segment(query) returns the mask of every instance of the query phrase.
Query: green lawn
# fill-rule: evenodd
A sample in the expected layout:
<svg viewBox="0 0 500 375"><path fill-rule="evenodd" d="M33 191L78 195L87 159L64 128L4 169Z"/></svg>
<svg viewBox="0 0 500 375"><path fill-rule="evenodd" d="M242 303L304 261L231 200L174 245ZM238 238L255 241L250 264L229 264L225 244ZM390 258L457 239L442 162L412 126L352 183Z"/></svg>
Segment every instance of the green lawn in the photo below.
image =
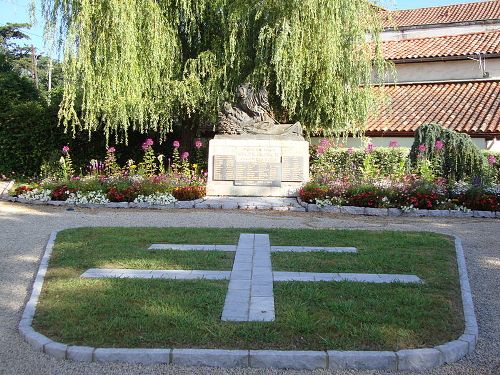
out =
<svg viewBox="0 0 500 375"><path fill-rule="evenodd" d="M51 338L68 344L107 347L271 348L315 350L335 349L354 350L389 350L431 346L457 338L463 329L463 319L453 241L448 237L430 233L333 230L137 228L83 228L62 231L58 236L34 322L34 328ZM272 245L357 246L359 254L301 253L277 253L272 255L274 271L353 272L415 274L426 282L422 285L308 282L274 283L276 321L271 323L233 323L220 321L228 281L190 281L111 279L81 279L80 275L89 268L192 269L231 270L234 253L217 252L147 251L147 247L152 243L236 244L241 232L269 233Z"/></svg>

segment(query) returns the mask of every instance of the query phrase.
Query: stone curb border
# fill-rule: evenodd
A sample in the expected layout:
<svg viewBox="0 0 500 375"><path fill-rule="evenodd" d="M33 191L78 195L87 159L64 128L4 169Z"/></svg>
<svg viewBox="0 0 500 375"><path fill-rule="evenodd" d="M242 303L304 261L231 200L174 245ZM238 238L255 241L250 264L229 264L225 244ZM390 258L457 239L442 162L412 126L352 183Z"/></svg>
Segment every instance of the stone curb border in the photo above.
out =
<svg viewBox="0 0 500 375"><path fill-rule="evenodd" d="M244 203L245 199L253 200L249 197L242 197L243 202L239 203L235 201L231 201L223 202L224 198L211 200L212 199L203 198L191 201L179 201L166 205L153 205L146 203L135 203L129 202L109 203L101 205L93 204L85 204L79 205L69 204L63 201L45 201L47 202L29 200L17 197L12 197L4 194L0 196L0 200L35 205L64 206L94 209L103 208L108 208L125 209L129 208L162 210L167 209L216 209L233 210L237 209L246 210L263 210L284 211L307 212L317 212L342 214L372 216L383 217L440 217L463 218L500 218L500 211L475 211L465 212L453 210L438 210L418 209L414 211L405 212L398 208L377 208L350 206L328 206L320 207L315 204L306 203L297 198L298 206L282 205L273 205L269 203Z"/></svg>
<svg viewBox="0 0 500 375"><path fill-rule="evenodd" d="M389 370L423 370L455 362L474 351L478 336L478 330L461 238L455 237L456 254L460 280L465 326L464 334L457 339L432 348L391 351L299 351L265 350L230 350L208 349L138 349L116 348L95 348L83 346L70 346L52 340L34 330L32 324L50 258L58 231L53 231L50 236L33 285L31 296L25 307L19 326L20 335L35 349L43 352L57 359L66 359L83 362L115 362L139 364L169 364L189 366L233 367L305 369L356 369Z"/></svg>
<svg viewBox="0 0 500 375"><path fill-rule="evenodd" d="M321 212L356 215L375 216L382 217L387 216L394 217L398 217L402 216L407 217L442 217L465 218L500 218L500 211L474 211L466 212L454 210L438 210L418 209L413 211L405 212L398 208L375 208L351 206L327 206L321 207L315 204L307 203L298 198L297 199L299 204L304 208L306 212Z"/></svg>

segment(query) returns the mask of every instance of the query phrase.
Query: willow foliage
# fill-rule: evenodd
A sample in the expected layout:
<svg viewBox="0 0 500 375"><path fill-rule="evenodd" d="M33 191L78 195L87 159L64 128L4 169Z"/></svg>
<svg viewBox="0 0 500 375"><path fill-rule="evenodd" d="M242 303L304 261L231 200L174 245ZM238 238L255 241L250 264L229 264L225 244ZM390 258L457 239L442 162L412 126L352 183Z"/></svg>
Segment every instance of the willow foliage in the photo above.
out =
<svg viewBox="0 0 500 375"><path fill-rule="evenodd" d="M373 69L383 76L385 65L378 47L379 20L374 6L367 0L48 0L41 0L49 30L58 30L58 40L63 41L65 85L60 114L63 123L74 131L83 128L90 132L104 127L105 136L123 137L128 129L170 131L174 123L214 124L217 110L223 100L231 99L236 86L247 81L268 88L276 112L285 121L301 121L309 132L323 131L326 135L361 134L368 112L374 109L376 98L370 85ZM75 110L81 104L81 116ZM367 40L375 41L376 49Z"/></svg>

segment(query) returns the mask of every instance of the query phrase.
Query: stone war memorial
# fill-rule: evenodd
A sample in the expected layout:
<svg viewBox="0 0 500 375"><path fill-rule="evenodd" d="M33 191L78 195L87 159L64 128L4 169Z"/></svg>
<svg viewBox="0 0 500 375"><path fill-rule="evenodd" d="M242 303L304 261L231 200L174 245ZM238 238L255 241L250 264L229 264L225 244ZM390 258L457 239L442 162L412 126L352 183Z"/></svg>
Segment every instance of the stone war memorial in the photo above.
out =
<svg viewBox="0 0 500 375"><path fill-rule="evenodd" d="M300 123L290 124L281 124L273 117L269 103L267 89L257 90L248 84L238 86L236 95L238 102L235 106L225 102L219 113L218 134L209 144L209 162L207 188L207 196L255 196L288 197L296 196L299 188L309 180L309 144L302 135L302 128Z"/></svg>

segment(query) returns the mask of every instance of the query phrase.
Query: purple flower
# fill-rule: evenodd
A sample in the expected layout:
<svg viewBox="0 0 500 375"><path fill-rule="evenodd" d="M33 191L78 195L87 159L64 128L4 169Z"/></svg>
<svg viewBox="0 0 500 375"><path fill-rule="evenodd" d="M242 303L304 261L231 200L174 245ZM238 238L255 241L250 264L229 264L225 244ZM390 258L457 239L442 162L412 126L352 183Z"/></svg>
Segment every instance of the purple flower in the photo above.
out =
<svg viewBox="0 0 500 375"><path fill-rule="evenodd" d="M316 151L318 155L320 155L324 154L326 150L325 147L320 144L317 148Z"/></svg>
<svg viewBox="0 0 500 375"><path fill-rule="evenodd" d="M419 152L423 153L424 152L425 152L427 148L426 147L424 144L420 144L418 147Z"/></svg>
<svg viewBox="0 0 500 375"><path fill-rule="evenodd" d="M142 144L142 149L145 151L149 149L154 143L152 139L150 138L146 139Z"/></svg>
<svg viewBox="0 0 500 375"><path fill-rule="evenodd" d="M445 145L443 141L439 140L438 139L435 143L435 148L438 152L439 151L443 149Z"/></svg>
<svg viewBox="0 0 500 375"><path fill-rule="evenodd" d="M371 153L375 148L374 144L370 143L369 142L366 148L366 152Z"/></svg>
<svg viewBox="0 0 500 375"><path fill-rule="evenodd" d="M114 153L116 151L115 147L111 147L107 148L107 153Z"/></svg>
<svg viewBox="0 0 500 375"><path fill-rule="evenodd" d="M331 145L329 140L325 138L324 138L320 141L319 145L325 148L329 147Z"/></svg>
<svg viewBox="0 0 500 375"><path fill-rule="evenodd" d="M348 153L348 154L352 155L354 153L354 149L351 147L349 147L347 151Z"/></svg>
<svg viewBox="0 0 500 375"><path fill-rule="evenodd" d="M391 140L389 144L389 147L394 148L399 147L399 145L397 141L395 140Z"/></svg>
<svg viewBox="0 0 500 375"><path fill-rule="evenodd" d="M63 145L62 151L65 155L66 154L70 151L70 147L66 145L64 147Z"/></svg>
<svg viewBox="0 0 500 375"><path fill-rule="evenodd" d="M195 146L197 149L201 149L199 148L203 147L203 142L199 139L198 138L195 142ZM179 147L178 145L177 147Z"/></svg>
<svg viewBox="0 0 500 375"><path fill-rule="evenodd" d="M179 148L180 146L180 142L176 140L173 142L173 147L175 148Z"/></svg>
<svg viewBox="0 0 500 375"><path fill-rule="evenodd" d="M487 160L489 164L489 165L493 166L497 161L496 157L492 155L488 155Z"/></svg>
<svg viewBox="0 0 500 375"><path fill-rule="evenodd" d="M189 155L189 153L187 152L183 152L181 155L181 159L184 160L188 159Z"/></svg>

